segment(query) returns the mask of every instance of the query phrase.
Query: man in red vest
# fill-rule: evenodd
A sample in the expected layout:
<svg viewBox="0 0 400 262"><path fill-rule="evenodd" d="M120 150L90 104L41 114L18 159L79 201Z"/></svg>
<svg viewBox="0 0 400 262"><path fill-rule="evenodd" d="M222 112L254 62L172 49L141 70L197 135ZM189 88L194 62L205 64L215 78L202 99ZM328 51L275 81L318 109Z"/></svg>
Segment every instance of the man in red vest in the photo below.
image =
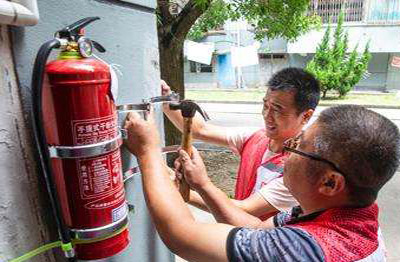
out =
<svg viewBox="0 0 400 262"><path fill-rule="evenodd" d="M304 126L310 119L319 101L320 90L318 82L312 75L299 68L286 68L276 73L268 82L268 90L263 100L264 104L262 112L265 124L263 128L254 130L245 126L238 128L229 128L213 125L206 122L200 117L195 117L192 130L194 138L210 143L228 147L234 152L240 155L241 159L237 179L235 193L235 204L250 213L265 218L278 211L286 211L298 204L283 184L282 172L285 160L287 156L283 151L283 143L299 134ZM167 103L162 110L178 129L182 130L182 117L180 112L169 110ZM191 196L190 203L206 210L208 210L200 196L194 192ZM162 93L166 96L170 91L170 87L162 81Z"/></svg>
<svg viewBox="0 0 400 262"><path fill-rule="evenodd" d="M284 146L285 150L291 154L285 164L284 184L301 205L290 212L281 213L264 222L233 205L234 212L241 213L243 227L235 227L225 224L208 224L196 222L170 178L162 157L159 138L153 116L148 121L142 120L136 112L129 114L125 126L128 130L128 149L136 155L142 172L143 188L149 210L158 231L165 244L175 253L189 261L312 261L343 262L358 261L362 262L385 261L384 255L378 235L378 208L375 202L379 191L396 172L400 161L400 134L396 125L386 118L362 106L335 106L323 111L315 122L301 135L299 143L296 147ZM213 186L208 177L198 152L194 150L192 159L181 149L182 166L185 172L187 181L203 198L213 198L229 202L222 192Z"/></svg>

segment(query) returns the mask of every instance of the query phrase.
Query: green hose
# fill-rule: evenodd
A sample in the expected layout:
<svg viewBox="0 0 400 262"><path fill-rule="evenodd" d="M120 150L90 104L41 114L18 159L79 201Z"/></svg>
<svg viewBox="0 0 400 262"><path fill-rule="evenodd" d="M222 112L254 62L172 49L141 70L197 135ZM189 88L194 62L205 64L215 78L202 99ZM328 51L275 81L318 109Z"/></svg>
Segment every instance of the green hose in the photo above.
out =
<svg viewBox="0 0 400 262"><path fill-rule="evenodd" d="M62 241L56 241L42 246L27 253L17 258L11 260L8 262L22 262L32 258L38 255L47 251L58 247L62 247ZM105 240L113 237L121 233L126 229L127 229L127 226L124 226L124 227L120 229L112 234L111 235L100 238L92 239L88 240L74 239L72 241L72 245L83 244L88 244L97 242Z"/></svg>
<svg viewBox="0 0 400 262"><path fill-rule="evenodd" d="M42 253L57 247L60 247L62 243L61 241L55 241L57 242L50 243L40 247L25 254L19 257L9 261L10 262L20 262L25 261Z"/></svg>

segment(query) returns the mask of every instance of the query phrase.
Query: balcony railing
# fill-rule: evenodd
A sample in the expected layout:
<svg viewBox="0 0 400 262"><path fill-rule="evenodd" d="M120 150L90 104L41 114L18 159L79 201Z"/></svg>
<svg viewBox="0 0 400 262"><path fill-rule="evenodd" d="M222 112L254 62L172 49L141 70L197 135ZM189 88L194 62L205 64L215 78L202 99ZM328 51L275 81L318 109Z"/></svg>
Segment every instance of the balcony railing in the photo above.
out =
<svg viewBox="0 0 400 262"><path fill-rule="evenodd" d="M371 24L400 24L400 0L370 0L366 9L366 21Z"/></svg>
<svg viewBox="0 0 400 262"><path fill-rule="evenodd" d="M311 0L310 11L320 16L323 23L337 23L338 17L342 9L345 15L344 19L346 23L355 23L378 24L400 24L400 0Z"/></svg>

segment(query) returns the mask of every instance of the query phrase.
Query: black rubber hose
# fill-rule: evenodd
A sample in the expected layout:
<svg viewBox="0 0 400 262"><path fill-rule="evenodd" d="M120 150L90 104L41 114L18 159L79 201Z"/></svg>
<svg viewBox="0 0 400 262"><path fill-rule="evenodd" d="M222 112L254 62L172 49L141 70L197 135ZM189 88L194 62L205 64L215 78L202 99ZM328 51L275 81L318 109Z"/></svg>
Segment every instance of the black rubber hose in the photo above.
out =
<svg viewBox="0 0 400 262"><path fill-rule="evenodd" d="M38 153L40 158L40 162L45 179L53 211L53 214L56 220L57 225L61 240L65 244L71 243L71 237L69 228L65 224L61 211L61 208L58 200L58 196L52 174L50 155L49 156L48 146L43 125L42 104L42 89L46 63L52 49L60 47L60 40L54 39L43 44L40 49L36 57L32 75L32 118L35 141L38 148Z"/></svg>

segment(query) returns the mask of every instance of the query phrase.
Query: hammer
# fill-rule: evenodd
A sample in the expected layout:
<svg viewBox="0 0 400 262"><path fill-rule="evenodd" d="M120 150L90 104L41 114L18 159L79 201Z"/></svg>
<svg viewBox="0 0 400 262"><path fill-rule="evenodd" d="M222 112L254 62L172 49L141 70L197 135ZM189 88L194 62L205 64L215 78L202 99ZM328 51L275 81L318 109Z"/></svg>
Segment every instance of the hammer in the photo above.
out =
<svg viewBox="0 0 400 262"><path fill-rule="evenodd" d="M183 118L183 128L182 147L188 154L190 157L192 154L192 132L191 128L192 124L192 120L196 113L196 111L199 112L206 121L210 119L206 112L197 104L191 100L183 100L178 103L171 103L169 106L171 110L180 110ZM179 190L185 202L188 202L190 197L190 188L186 181L185 182L184 177L180 181Z"/></svg>

